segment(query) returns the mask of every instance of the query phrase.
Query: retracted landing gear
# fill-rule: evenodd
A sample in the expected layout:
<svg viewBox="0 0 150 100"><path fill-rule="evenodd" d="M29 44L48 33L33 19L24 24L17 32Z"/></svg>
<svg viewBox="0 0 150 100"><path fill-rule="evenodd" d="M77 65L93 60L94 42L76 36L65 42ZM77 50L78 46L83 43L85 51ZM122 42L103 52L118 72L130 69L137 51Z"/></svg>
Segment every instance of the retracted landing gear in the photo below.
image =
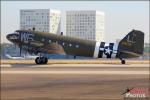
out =
<svg viewBox="0 0 150 100"><path fill-rule="evenodd" d="M118 59L120 59L122 64L125 64L126 63L125 59L121 58Z"/></svg>
<svg viewBox="0 0 150 100"><path fill-rule="evenodd" d="M47 64L48 60L48 58L44 57L38 57L35 59L35 63L38 64Z"/></svg>

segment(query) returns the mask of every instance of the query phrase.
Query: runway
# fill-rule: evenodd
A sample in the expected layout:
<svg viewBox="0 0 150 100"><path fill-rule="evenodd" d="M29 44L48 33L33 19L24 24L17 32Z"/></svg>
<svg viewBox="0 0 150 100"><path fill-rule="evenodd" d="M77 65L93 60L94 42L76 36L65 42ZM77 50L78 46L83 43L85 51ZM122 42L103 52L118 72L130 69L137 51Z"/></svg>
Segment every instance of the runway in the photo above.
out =
<svg viewBox="0 0 150 100"><path fill-rule="evenodd" d="M23 64L25 65L17 64L12 65L6 64L5 65L1 65L1 99L4 100L107 100L122 100L124 96L120 95L125 91L126 87L144 88L148 89L149 85L149 65L147 64L130 64L126 65L116 64L53 64L47 65Z"/></svg>
<svg viewBox="0 0 150 100"><path fill-rule="evenodd" d="M1 73L4 74L149 74L149 68L147 64L141 64L125 65L116 65L100 64L60 64L54 64L50 65L4 65L0 66L2 67Z"/></svg>

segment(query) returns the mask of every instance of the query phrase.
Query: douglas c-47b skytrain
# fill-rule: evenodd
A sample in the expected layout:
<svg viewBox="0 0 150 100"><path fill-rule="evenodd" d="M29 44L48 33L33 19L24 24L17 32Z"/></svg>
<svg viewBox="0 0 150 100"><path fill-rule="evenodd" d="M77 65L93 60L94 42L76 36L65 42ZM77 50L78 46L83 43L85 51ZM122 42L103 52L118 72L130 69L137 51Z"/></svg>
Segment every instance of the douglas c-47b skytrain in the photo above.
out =
<svg viewBox="0 0 150 100"><path fill-rule="evenodd" d="M48 56L47 58L46 54L62 54L78 56L90 57L97 58L118 58L120 59L122 64L125 64L125 59L130 58L138 57L143 54L144 42L144 33L140 31L136 30L133 30L126 35L119 43L120 44L113 43L99 42L88 40L80 39L67 36L60 35L43 32L34 31L28 30L18 30L11 34L9 34L7 35L7 39L20 47L20 54L22 49L26 50L26 51L31 54L40 55L35 59L35 63L38 64L47 64L48 60Z"/></svg>

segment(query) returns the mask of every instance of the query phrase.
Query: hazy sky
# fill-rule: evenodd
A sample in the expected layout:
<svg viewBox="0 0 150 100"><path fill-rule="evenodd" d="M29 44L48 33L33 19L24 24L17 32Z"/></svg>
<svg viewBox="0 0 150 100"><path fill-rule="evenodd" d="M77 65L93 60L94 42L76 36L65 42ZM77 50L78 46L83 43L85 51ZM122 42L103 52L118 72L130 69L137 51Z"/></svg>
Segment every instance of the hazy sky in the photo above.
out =
<svg viewBox="0 0 150 100"><path fill-rule="evenodd" d="M145 41L148 42L149 40L149 2L147 1L2 1L1 4L1 42L8 42L6 39L6 34L11 33L18 29L19 29L19 13L20 9L54 9L61 10L62 14L62 21L61 23L62 31L65 32L66 26L65 17L67 9L68 10L97 10L105 12L105 38L107 42L113 42L117 40L115 39L122 39L127 33L133 29L142 30L145 34Z"/></svg>

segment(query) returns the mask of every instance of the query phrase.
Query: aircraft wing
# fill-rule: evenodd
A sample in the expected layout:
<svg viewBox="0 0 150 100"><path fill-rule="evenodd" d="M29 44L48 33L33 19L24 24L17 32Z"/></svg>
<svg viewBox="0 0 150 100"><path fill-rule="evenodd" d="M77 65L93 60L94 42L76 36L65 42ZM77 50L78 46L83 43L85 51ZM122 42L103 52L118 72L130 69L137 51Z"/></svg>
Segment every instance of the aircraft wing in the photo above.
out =
<svg viewBox="0 0 150 100"><path fill-rule="evenodd" d="M43 53L54 54L65 54L63 47L59 44L57 43L49 43L51 44L47 44L45 45L40 47L38 51Z"/></svg>
<svg viewBox="0 0 150 100"><path fill-rule="evenodd" d="M22 57L13 57L8 54L5 54L6 57L10 59L26 59Z"/></svg>

